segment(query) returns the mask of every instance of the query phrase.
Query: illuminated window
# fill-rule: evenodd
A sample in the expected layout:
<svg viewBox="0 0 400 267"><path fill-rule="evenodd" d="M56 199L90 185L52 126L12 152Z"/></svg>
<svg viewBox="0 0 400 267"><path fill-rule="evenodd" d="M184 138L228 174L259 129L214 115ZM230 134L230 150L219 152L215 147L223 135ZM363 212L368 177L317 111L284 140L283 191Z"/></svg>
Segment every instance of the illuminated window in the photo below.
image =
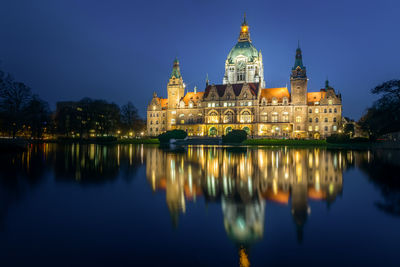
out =
<svg viewBox="0 0 400 267"><path fill-rule="evenodd" d="M337 131L337 126L335 124L333 127L333 131Z"/></svg>
<svg viewBox="0 0 400 267"><path fill-rule="evenodd" d="M227 105L227 102L224 102L223 106L224 104L224 107L227 107L228 103Z"/></svg>
<svg viewBox="0 0 400 267"><path fill-rule="evenodd" d="M332 100L328 100L328 104L331 105L332 105Z"/></svg>
<svg viewBox="0 0 400 267"><path fill-rule="evenodd" d="M272 119L271 117L272 121L273 122L278 122L278 114L279 113L275 112L273 113L272 114Z"/></svg>
<svg viewBox="0 0 400 267"><path fill-rule="evenodd" d="M176 111L172 111L171 114L176 114Z"/></svg>
<svg viewBox="0 0 400 267"><path fill-rule="evenodd" d="M283 112L283 114L282 118L283 122L288 122L289 120L288 112Z"/></svg>
<svg viewBox="0 0 400 267"><path fill-rule="evenodd" d="M301 122L301 117L299 116L296 117L296 122L299 123Z"/></svg>
<svg viewBox="0 0 400 267"><path fill-rule="evenodd" d="M315 126L315 131L318 131L319 130L319 126Z"/></svg>
<svg viewBox="0 0 400 267"><path fill-rule="evenodd" d="M277 99L274 97L272 100L272 104L275 105L277 104Z"/></svg>
<svg viewBox="0 0 400 267"><path fill-rule="evenodd" d="M315 113L319 113L319 109L317 107L315 110Z"/></svg>
<svg viewBox="0 0 400 267"><path fill-rule="evenodd" d="M181 124L184 124L185 121L183 120L181 120Z"/></svg>
<svg viewBox="0 0 400 267"><path fill-rule="evenodd" d="M308 131L312 131L312 126L308 126Z"/></svg>
<svg viewBox="0 0 400 267"><path fill-rule="evenodd" d="M171 119L171 124L175 124L175 119Z"/></svg>
<svg viewBox="0 0 400 267"><path fill-rule="evenodd" d="M252 104L252 102L250 100L248 103L248 106L251 106Z"/></svg>
<svg viewBox="0 0 400 267"><path fill-rule="evenodd" d="M184 117L184 114L180 114L179 116L180 118Z"/></svg>
<svg viewBox="0 0 400 267"><path fill-rule="evenodd" d="M261 114L261 121L263 122L267 122L268 118L267 112L266 114L265 112Z"/></svg>
<svg viewBox="0 0 400 267"><path fill-rule="evenodd" d="M189 104L190 109L191 108L193 107L193 103L191 101Z"/></svg>

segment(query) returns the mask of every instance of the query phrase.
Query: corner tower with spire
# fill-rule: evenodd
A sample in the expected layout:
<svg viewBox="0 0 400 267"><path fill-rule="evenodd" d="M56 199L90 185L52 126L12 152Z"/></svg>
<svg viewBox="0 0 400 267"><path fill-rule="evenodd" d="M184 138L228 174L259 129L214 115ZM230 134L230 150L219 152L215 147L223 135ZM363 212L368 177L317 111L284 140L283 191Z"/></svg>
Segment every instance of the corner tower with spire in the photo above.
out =
<svg viewBox="0 0 400 267"><path fill-rule="evenodd" d="M173 67L168 84L167 83L168 99L168 107L171 108L176 108L178 104L180 99L184 96L184 85L180 70L179 62L177 58L176 57L173 63Z"/></svg>
<svg viewBox="0 0 400 267"><path fill-rule="evenodd" d="M297 50L296 48L295 62L291 72L290 80L291 86L291 91L292 103L295 104L306 105L307 103L307 81L306 68L303 64L302 53L299 43Z"/></svg>

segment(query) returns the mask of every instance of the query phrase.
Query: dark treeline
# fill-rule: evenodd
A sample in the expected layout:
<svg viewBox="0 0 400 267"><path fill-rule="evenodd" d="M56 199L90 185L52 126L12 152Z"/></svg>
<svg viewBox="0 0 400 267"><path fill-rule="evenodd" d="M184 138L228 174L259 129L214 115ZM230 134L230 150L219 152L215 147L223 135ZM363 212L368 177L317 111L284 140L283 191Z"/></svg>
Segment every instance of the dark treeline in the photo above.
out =
<svg viewBox="0 0 400 267"><path fill-rule="evenodd" d="M56 111L52 112L49 107L49 104L37 95L33 94L31 89L24 83L16 81L11 75L0 71L0 136L16 137L39 138L53 136L77 137L82 138L98 136L128 136L133 137L139 135L144 131L145 123L139 116L137 110L131 102L129 102L121 107L114 103L110 103L103 100L95 100L88 98L84 98L79 101L57 102Z"/></svg>
<svg viewBox="0 0 400 267"><path fill-rule="evenodd" d="M375 101L371 107L367 109L366 113L363 115L359 121L360 126L372 136L377 137L385 134L392 133L400 131L400 80L391 80L377 86L371 90L371 93L382 96L376 101Z"/></svg>

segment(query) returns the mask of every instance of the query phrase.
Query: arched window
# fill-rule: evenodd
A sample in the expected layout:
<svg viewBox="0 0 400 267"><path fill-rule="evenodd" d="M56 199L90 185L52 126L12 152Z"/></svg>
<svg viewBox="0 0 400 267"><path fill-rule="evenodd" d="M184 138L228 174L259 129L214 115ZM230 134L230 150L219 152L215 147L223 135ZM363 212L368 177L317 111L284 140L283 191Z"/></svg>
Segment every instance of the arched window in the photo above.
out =
<svg viewBox="0 0 400 267"><path fill-rule="evenodd" d="M289 98L285 97L283 99L283 104L286 105L288 104L288 99Z"/></svg>
<svg viewBox="0 0 400 267"><path fill-rule="evenodd" d="M274 97L272 99L272 104L275 105L278 103L277 99L278 98Z"/></svg>
<svg viewBox="0 0 400 267"><path fill-rule="evenodd" d="M240 122L244 123L248 123L252 121L250 112L246 111L244 111L241 115L241 117Z"/></svg>
<svg viewBox="0 0 400 267"><path fill-rule="evenodd" d="M319 121L319 119L317 118L315 118L315 122L318 123Z"/></svg>
<svg viewBox="0 0 400 267"><path fill-rule="evenodd" d="M208 116L208 123L218 123L218 114L215 112L211 112Z"/></svg>
<svg viewBox="0 0 400 267"><path fill-rule="evenodd" d="M234 115L232 111L227 111L229 112L225 113L224 118L224 123L233 123L234 121Z"/></svg>

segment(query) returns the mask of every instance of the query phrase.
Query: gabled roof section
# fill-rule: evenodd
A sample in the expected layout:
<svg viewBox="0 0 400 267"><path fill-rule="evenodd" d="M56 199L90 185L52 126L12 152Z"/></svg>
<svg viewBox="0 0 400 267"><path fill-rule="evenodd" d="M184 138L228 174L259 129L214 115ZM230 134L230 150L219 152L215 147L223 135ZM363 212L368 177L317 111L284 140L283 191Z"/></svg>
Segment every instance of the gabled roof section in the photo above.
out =
<svg viewBox="0 0 400 267"><path fill-rule="evenodd" d="M189 92L181 99L184 101L185 105L189 105L188 104L190 100L194 102L195 103L202 100L203 98L204 92Z"/></svg>
<svg viewBox="0 0 400 267"><path fill-rule="evenodd" d="M218 93L219 97L222 97L225 93L226 90L228 86L232 86L232 88L236 97L239 96L242 90L244 85L247 85L244 83L240 83L242 84L232 84L230 85L226 84L212 85L208 85L205 90L204 95L204 97L207 97L212 87L215 86ZM258 94L259 83L247 83L247 84L249 87L251 93L255 96L259 95Z"/></svg>
<svg viewBox="0 0 400 267"><path fill-rule="evenodd" d="M307 95L307 102L309 103L313 103L321 101L321 99L325 97L326 92L322 90L319 92L308 92Z"/></svg>
<svg viewBox="0 0 400 267"><path fill-rule="evenodd" d="M168 99L166 98L160 98L161 106L163 108L167 108L168 104Z"/></svg>
<svg viewBox="0 0 400 267"><path fill-rule="evenodd" d="M278 88L267 88L261 89L261 92L260 99L264 98L269 102L271 102L273 97L277 98L278 102L281 102L283 99L285 97L289 99L290 99L290 95L287 87L282 87Z"/></svg>

